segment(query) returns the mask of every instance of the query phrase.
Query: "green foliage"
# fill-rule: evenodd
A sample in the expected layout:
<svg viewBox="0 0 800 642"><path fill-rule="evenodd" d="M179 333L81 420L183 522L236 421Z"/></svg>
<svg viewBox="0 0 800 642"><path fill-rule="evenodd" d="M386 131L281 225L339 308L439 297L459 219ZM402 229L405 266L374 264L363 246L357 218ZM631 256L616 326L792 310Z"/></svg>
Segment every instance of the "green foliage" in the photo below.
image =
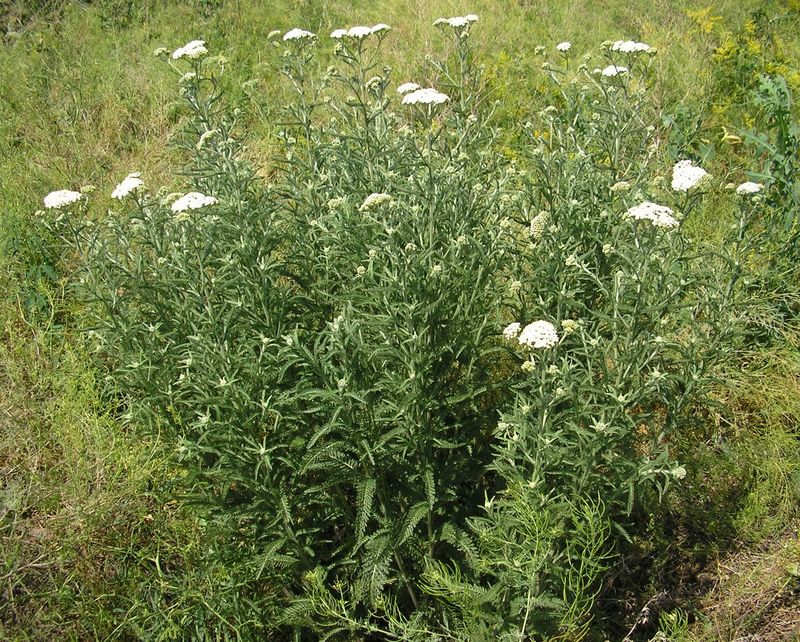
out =
<svg viewBox="0 0 800 642"><path fill-rule="evenodd" d="M666 199L687 218L703 190L673 194L652 179L656 151L648 141L655 115L646 87L647 62L638 54L607 53L609 63L626 62L627 74L610 75L546 65L564 107L542 111L526 155L510 163L500 153L466 25L440 27L451 44L448 57L430 65L447 95L394 109L379 54L388 30L340 40L334 51L337 64L321 74L315 70L315 36L301 33L285 42L283 71L295 93L281 124L282 157L276 158L267 184L243 158L235 111L225 108L220 77L227 63L200 50L173 64L189 116L179 143L190 161L184 172L196 195L152 195L136 183L117 196L124 204L98 225L82 216L85 201L52 219L53 230L82 253L79 289L95 319L92 333L119 392L130 399L130 416L175 439L186 474L185 494L232 544L261 561L249 587L268 586L262 626L287 635L313 631L329 639L358 631L411 639L437 634L456 639L515 639L533 634L584 637L603 570L616 544L686 470L670 456L670 435L681 427L712 385L711 371L737 327L729 309L738 290L737 253L748 249L738 227L729 254L721 256L684 235L670 209L646 201Z"/></svg>

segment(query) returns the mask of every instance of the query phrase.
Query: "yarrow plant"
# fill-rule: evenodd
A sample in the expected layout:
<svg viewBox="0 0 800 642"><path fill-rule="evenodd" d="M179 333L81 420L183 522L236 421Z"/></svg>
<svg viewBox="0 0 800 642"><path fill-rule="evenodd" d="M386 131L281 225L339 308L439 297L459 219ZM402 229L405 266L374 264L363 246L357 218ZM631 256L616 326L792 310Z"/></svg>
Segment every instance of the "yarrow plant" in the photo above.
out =
<svg viewBox="0 0 800 642"><path fill-rule="evenodd" d="M172 57L175 61L183 58L192 59L197 59L206 55L208 51L203 40L194 40L177 49L173 52ZM162 48L156 51L157 56L165 52Z"/></svg>
<svg viewBox="0 0 800 642"><path fill-rule="evenodd" d="M129 174L111 193L112 198L121 200L128 196L143 186L144 184L141 178L141 174L137 172Z"/></svg>
<svg viewBox="0 0 800 642"><path fill-rule="evenodd" d="M644 201L638 205L628 209L626 213L631 219L649 221L653 226L663 228L670 229L680 225L673 215L673 211L668 206L659 205L648 201Z"/></svg>
<svg viewBox="0 0 800 642"><path fill-rule="evenodd" d="M477 15L436 20L451 47L445 60L431 62L430 87L405 82L396 88L380 59L381 43L393 34L384 23L331 32L334 65L316 74L317 37L302 28L272 34L293 99L284 108L270 172L257 172L245 159L237 112L226 109L220 80L227 62L196 40L166 56L187 112L178 144L186 156L184 193L149 193L138 174L129 174L110 195L120 203L99 226L81 224L79 192L54 192L44 199L82 260L79 289L94 316L96 346L131 418L168 436L186 473L183 490L222 542L218 565L237 558L250 580L237 587L235 604L260 613L235 632L276 639L334 639L470 640L579 639L591 621L594 599L621 540L642 527L640 517L687 474L669 439L704 399L726 327L735 278L682 232L695 200L653 188L658 165L650 145L652 106L645 88L627 80L645 66L613 66L610 73L571 69L569 55L545 70L563 99L521 132L529 140L518 161L503 155L470 40ZM704 171L690 164L676 168L679 192ZM214 614L222 637L231 633L229 622ZM621 45L614 52L635 53L645 49Z"/></svg>
<svg viewBox="0 0 800 642"><path fill-rule="evenodd" d="M442 104L448 101L449 97L445 94L433 88L423 88L414 90L408 93L403 97L402 102L405 105L424 104L428 105L435 104Z"/></svg>
<svg viewBox="0 0 800 642"><path fill-rule="evenodd" d="M673 167L672 186L672 190L685 192L696 186L704 179L710 175L702 168L694 165L691 160L681 160Z"/></svg>
<svg viewBox="0 0 800 642"><path fill-rule="evenodd" d="M83 195L79 192L68 190L58 190L50 193L44 197L44 204L46 209L61 209L80 200Z"/></svg>
<svg viewBox="0 0 800 642"><path fill-rule="evenodd" d="M178 213L201 208L217 203L217 199L212 196L208 196L198 192L190 192L176 199L171 206L172 211Z"/></svg>
<svg viewBox="0 0 800 642"><path fill-rule="evenodd" d="M749 181L742 183L736 187L736 193L739 195L750 195L760 193L763 189L763 184Z"/></svg>

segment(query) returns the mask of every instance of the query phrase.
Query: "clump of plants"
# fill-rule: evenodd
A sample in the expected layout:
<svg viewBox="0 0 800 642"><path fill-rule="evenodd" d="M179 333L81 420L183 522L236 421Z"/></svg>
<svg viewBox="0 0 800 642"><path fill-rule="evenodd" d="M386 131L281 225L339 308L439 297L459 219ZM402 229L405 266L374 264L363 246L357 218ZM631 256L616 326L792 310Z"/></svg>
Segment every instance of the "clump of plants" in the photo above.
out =
<svg viewBox="0 0 800 642"><path fill-rule="evenodd" d="M210 528L229 542L220 557L245 561L250 577L240 623L221 618L207 626L289 639L514 640L585 636L605 571L663 496L688 473L671 452L671 436L690 425L694 409L703 402L737 323L734 310L743 259L752 249L744 232L753 211L744 206L723 254L692 240L682 231L711 178L689 159L662 178L646 80L650 46L629 40L605 44L609 66L592 71L573 60L569 43L561 43L546 70L564 101L532 116L524 152L511 163L502 153L471 43L477 15L439 19L435 25L452 44L449 58L431 62L423 78L394 80L380 61L381 43L392 34L387 24L331 32L336 64L322 71L315 60L323 38L301 29L273 35L283 53L283 72L295 95L280 125L281 154L264 173L246 163L235 112L226 108L220 78L226 64L199 40L164 55L176 72L188 114L180 143L187 153L187 193L152 192L140 174L128 175L111 195L118 201L101 222L86 219L83 194L65 190L46 197L54 228L77 254L76 281L90 316L97 352L134 423L169 436L185 473L180 493L201 509ZM763 188L742 189L744 204Z"/></svg>

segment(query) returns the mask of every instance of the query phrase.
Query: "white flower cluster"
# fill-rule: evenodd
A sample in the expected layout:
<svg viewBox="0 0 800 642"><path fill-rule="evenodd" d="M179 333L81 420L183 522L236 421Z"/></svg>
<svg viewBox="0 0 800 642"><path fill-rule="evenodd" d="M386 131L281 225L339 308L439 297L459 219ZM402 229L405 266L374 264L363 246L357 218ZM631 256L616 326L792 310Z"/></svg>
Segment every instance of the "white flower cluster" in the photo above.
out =
<svg viewBox="0 0 800 642"><path fill-rule="evenodd" d="M627 53L634 53L647 52L651 50L651 47L645 43L628 40L619 40L611 43L611 50L616 52Z"/></svg>
<svg viewBox="0 0 800 642"><path fill-rule="evenodd" d="M678 221L673 216L673 212L669 207L656 204L645 200L644 202L627 210L626 215L637 220L649 220L654 226L668 229L673 228L679 225Z"/></svg>
<svg viewBox="0 0 800 642"><path fill-rule="evenodd" d="M401 94L405 94L420 89L420 87L417 83L411 82L406 82L397 87L397 92Z"/></svg>
<svg viewBox="0 0 800 642"><path fill-rule="evenodd" d="M539 320L529 324L522 329L520 322L514 322L508 325L503 331L503 337L507 340L511 341L516 339L520 345L530 347L535 349L552 347L558 343L559 337L555 328L551 323L543 320Z"/></svg>
<svg viewBox="0 0 800 642"><path fill-rule="evenodd" d="M529 324L523 329L517 338L521 345L531 347L535 349L546 348L550 348L558 343L559 337L555 328L551 323L543 320L539 320Z"/></svg>
<svg viewBox="0 0 800 642"><path fill-rule="evenodd" d="M190 210L198 209L203 207L212 205L217 203L217 199L212 196L208 196L198 192L189 192L176 200L171 207L172 211L178 213Z"/></svg>
<svg viewBox="0 0 800 642"><path fill-rule="evenodd" d="M751 195L760 192L763 188L763 184L759 183L753 182L748 181L740 184L736 189L737 195Z"/></svg>
<svg viewBox="0 0 800 642"><path fill-rule="evenodd" d="M555 47L557 51L564 53L568 52L571 48L572 46L570 42L566 41L558 43Z"/></svg>
<svg viewBox="0 0 800 642"><path fill-rule="evenodd" d="M358 210L364 212L369 210L391 202L393 197L386 193L373 193L366 197L366 198Z"/></svg>
<svg viewBox="0 0 800 642"><path fill-rule="evenodd" d="M307 39L311 39L315 37L314 33L298 28L294 28L289 31L285 33L283 37L283 41L303 41Z"/></svg>
<svg viewBox="0 0 800 642"><path fill-rule="evenodd" d="M196 59L202 57L207 53L207 49L205 46L205 41L201 40L194 40L175 50L172 55L172 58L176 60L183 58Z"/></svg>
<svg viewBox="0 0 800 642"><path fill-rule="evenodd" d="M463 28L479 20L478 16L474 14L469 14L465 16L459 16L447 18L440 18L433 22L433 26L445 25L445 24L455 29Z"/></svg>
<svg viewBox="0 0 800 642"><path fill-rule="evenodd" d="M44 199L44 204L47 209L60 209L65 206L77 202L82 196L80 192L68 190L59 190L49 193Z"/></svg>
<svg viewBox="0 0 800 642"><path fill-rule="evenodd" d="M512 340L516 339L519 335L521 331L521 324L518 322L513 322L506 327L503 331L503 335L506 340Z"/></svg>
<svg viewBox="0 0 800 642"><path fill-rule="evenodd" d="M417 89L407 94L403 97L402 104L406 105L415 104L441 104L448 101L449 97L445 94L433 88L425 88L421 89Z"/></svg>
<svg viewBox="0 0 800 642"><path fill-rule="evenodd" d="M111 195L115 199L121 200L145 184L143 182L140 177L141 173L135 172L128 175L121 183L116 186Z"/></svg>
<svg viewBox="0 0 800 642"><path fill-rule="evenodd" d="M691 160L681 160L673 167L672 190L686 192L708 176L708 173L702 168L694 165Z"/></svg>
<svg viewBox="0 0 800 642"><path fill-rule="evenodd" d="M392 28L386 24L380 23L371 27L365 26L355 26L348 29L337 29L330 33L330 37L334 39L341 39L345 37L352 38L358 40L365 38L368 36L388 31Z"/></svg>
<svg viewBox="0 0 800 642"><path fill-rule="evenodd" d="M606 67L601 71L601 75L608 77L613 77L622 74L628 73L628 68L624 66L610 65Z"/></svg>
<svg viewBox="0 0 800 642"><path fill-rule="evenodd" d="M547 227L550 221L550 215L548 211L543 210L533 218L530 224L530 234L533 239L540 239Z"/></svg>

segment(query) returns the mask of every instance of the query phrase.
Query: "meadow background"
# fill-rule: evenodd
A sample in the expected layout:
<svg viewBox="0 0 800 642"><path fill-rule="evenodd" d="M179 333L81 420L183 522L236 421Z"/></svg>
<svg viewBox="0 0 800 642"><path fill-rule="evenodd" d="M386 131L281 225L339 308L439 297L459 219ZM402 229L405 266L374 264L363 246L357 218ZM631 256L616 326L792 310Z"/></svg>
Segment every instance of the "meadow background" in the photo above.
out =
<svg viewBox="0 0 800 642"><path fill-rule="evenodd" d="M430 27L436 18L473 12L481 16L472 36L500 125L528 121L554 98L534 48L569 40L577 53L596 51L602 41L629 38L655 46L651 92L662 109L658 132L665 171L683 157L696 158L720 184L739 181L765 152L746 143L746 133L765 125L753 94L761 74L781 75L796 97L800 90L800 7L796 0L720 0L713 2L476 0L470 3L444 1L206 0L61 2L0 0L0 276L0 628L0 637L7 640L174 639L246 637L247 623L232 620L247 595L247 573L212 553L225 543L204 518L183 502L174 444L125 422L105 391L105 374L80 330L81 310L64 275L55 269L38 211L45 193L91 185L106 194L131 170L181 188L170 168L181 163L173 140L183 117L174 78L152 52L160 45L172 49L198 37L230 61L224 82L229 106L241 108L246 156L268 180L271 160L279 146L277 110L287 97L268 32L299 27L324 34L341 25L387 23L393 27L381 53L396 82L416 78L428 55L442 52L443 42ZM795 317L789 316L741 346L721 375L714 403L701 418L704 427L679 446L688 472L686 483L666 498L663 512L626 551L600 593L588 639L622 639L649 600L664 591L669 596L660 627L667 640L797 639L800 629L800 545L797 538L797 510L800 500L800 350ZM722 189L703 199L691 233L713 239L732 200ZM498 144L513 159L519 141L511 136ZM98 199L91 213L101 217L105 207Z"/></svg>

